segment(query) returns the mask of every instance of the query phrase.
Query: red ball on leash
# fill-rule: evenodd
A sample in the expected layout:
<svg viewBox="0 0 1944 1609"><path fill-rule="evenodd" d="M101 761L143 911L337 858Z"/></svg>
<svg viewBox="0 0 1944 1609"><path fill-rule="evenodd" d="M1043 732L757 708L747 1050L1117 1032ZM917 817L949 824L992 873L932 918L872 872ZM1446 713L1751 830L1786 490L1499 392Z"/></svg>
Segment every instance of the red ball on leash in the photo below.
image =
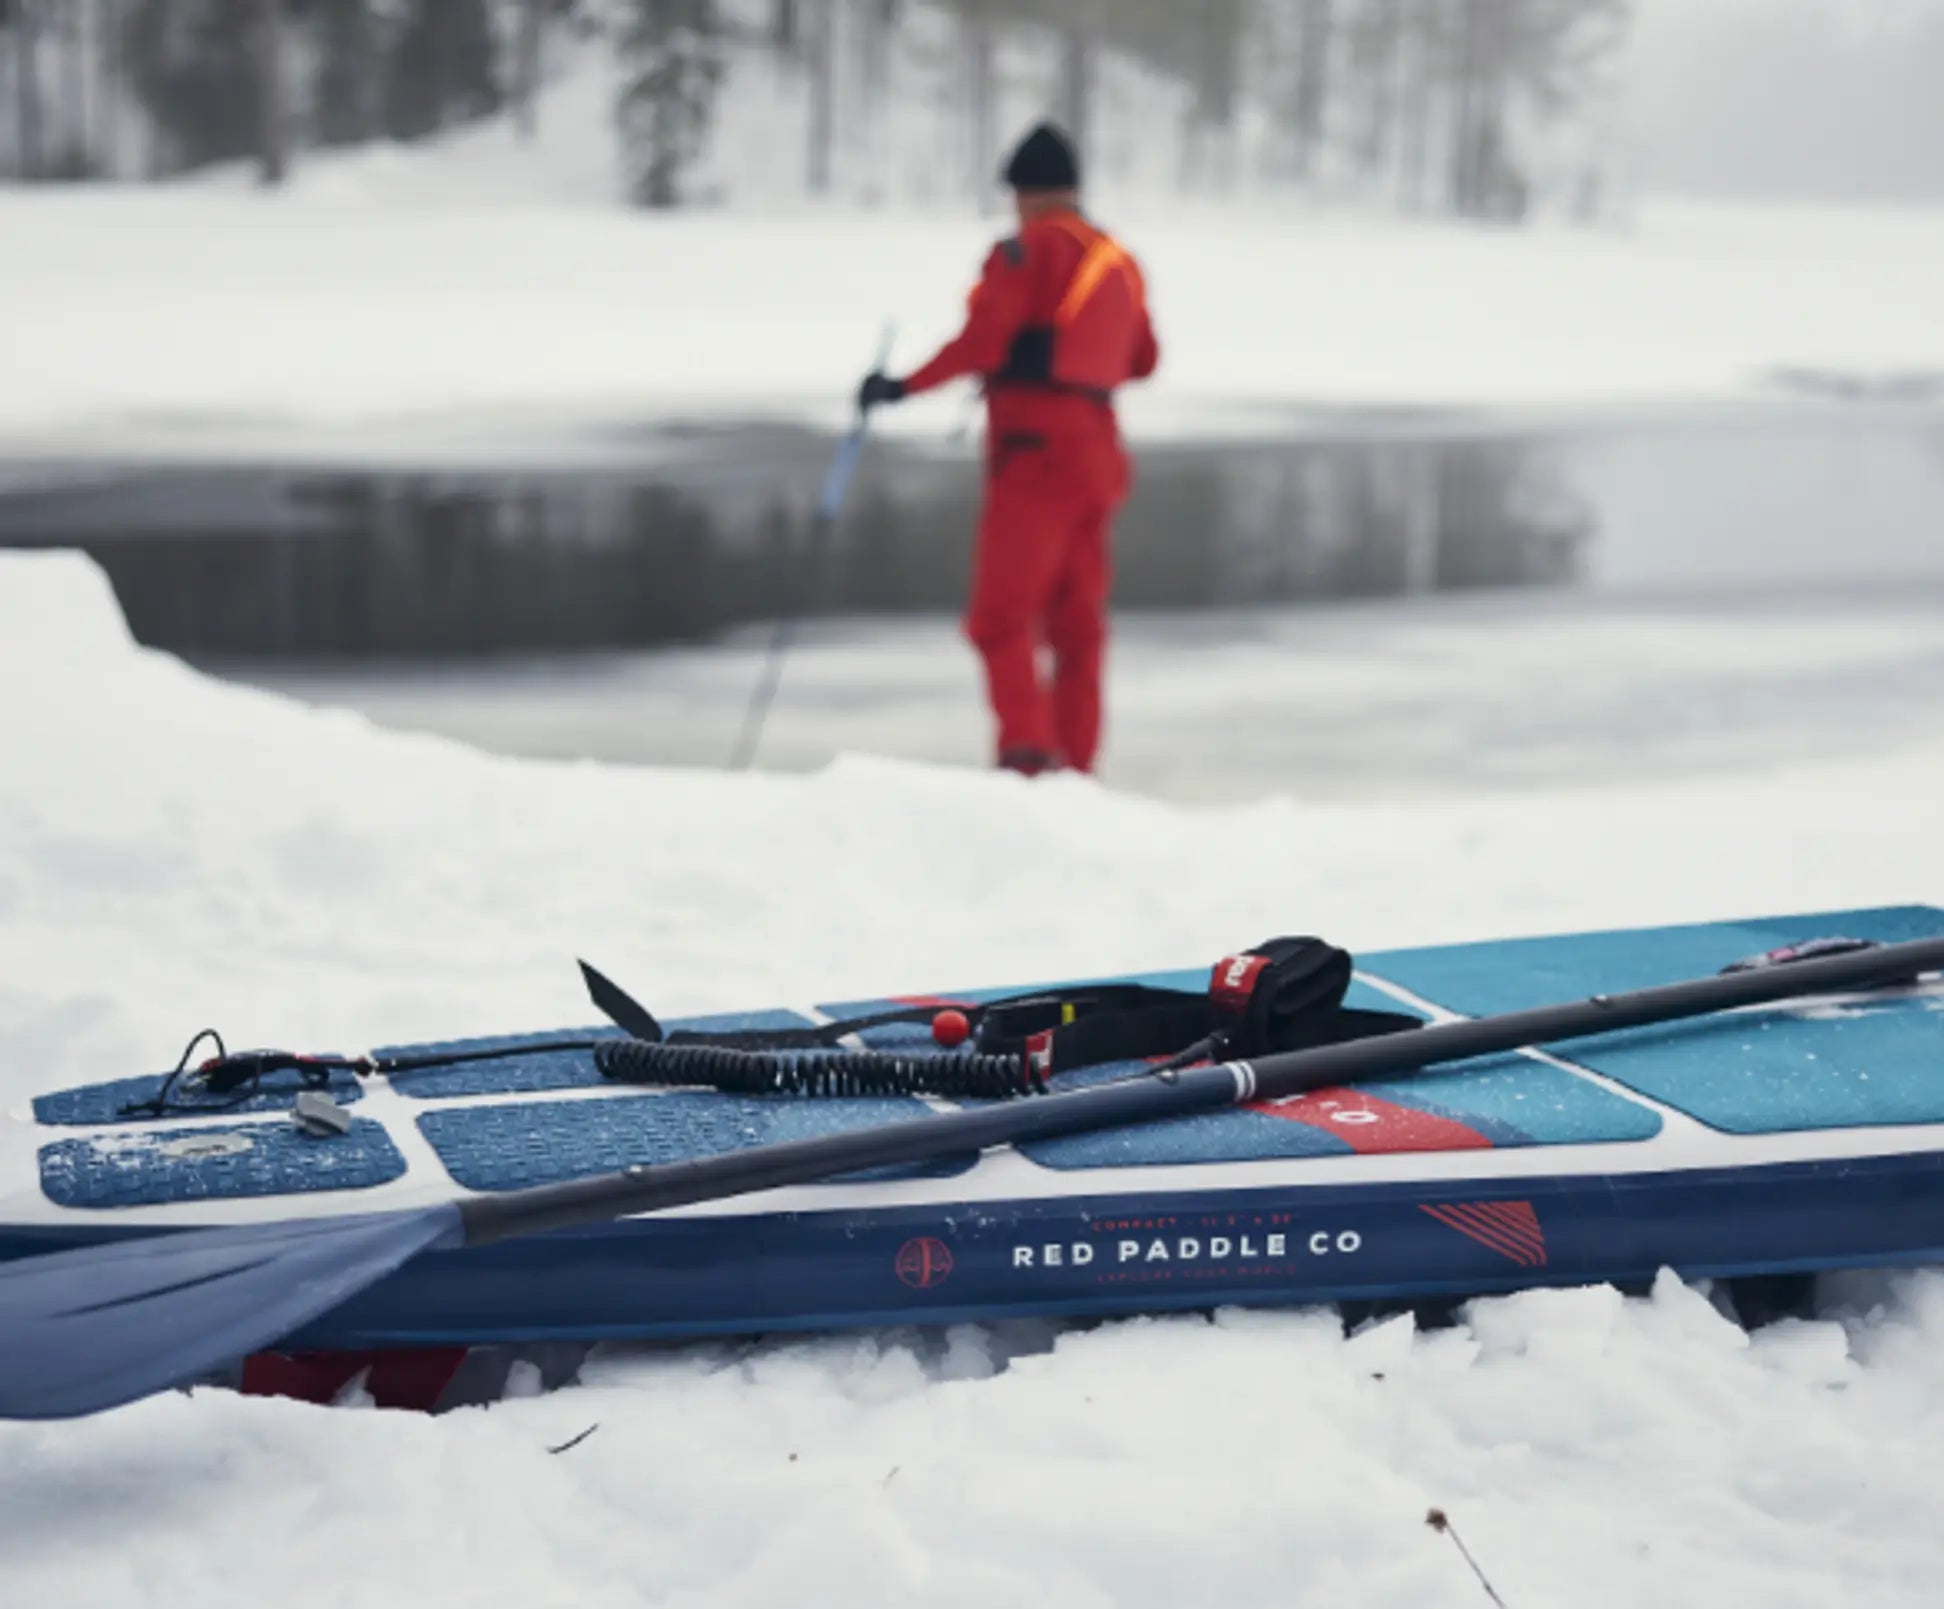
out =
<svg viewBox="0 0 1944 1609"><path fill-rule="evenodd" d="M963 1044L970 1035L970 1024L967 1015L961 1010L949 1008L938 1012L932 1019L931 1029L934 1040L942 1048L953 1049Z"/></svg>

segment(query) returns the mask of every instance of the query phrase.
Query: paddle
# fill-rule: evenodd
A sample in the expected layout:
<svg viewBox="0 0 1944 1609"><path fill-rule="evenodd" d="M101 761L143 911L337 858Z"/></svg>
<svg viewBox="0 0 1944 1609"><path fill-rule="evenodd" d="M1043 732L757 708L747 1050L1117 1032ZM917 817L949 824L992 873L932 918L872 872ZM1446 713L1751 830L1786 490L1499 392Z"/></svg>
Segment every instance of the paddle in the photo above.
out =
<svg viewBox="0 0 1944 1609"><path fill-rule="evenodd" d="M809 603L808 592L816 580L840 518L853 475L863 451L869 427L869 410L860 405L852 429L841 439L827 473L812 521L806 580L776 623L762 670L748 706L727 768L742 771L752 765L803 613ZM885 326L873 371L881 371L890 360L896 325Z"/></svg>
<svg viewBox="0 0 1944 1609"><path fill-rule="evenodd" d="M392 1272L421 1250L468 1246L985 1148L1177 1116L1539 1045L1789 998L1904 982L1944 967L1944 937L1801 961L1236 1063L1145 1074L1083 1090L950 1113L864 1130L657 1166L636 1166L602 1177L406 1211L145 1236L0 1265L0 1418L57 1418L99 1411L190 1381L251 1352L266 1349Z"/></svg>

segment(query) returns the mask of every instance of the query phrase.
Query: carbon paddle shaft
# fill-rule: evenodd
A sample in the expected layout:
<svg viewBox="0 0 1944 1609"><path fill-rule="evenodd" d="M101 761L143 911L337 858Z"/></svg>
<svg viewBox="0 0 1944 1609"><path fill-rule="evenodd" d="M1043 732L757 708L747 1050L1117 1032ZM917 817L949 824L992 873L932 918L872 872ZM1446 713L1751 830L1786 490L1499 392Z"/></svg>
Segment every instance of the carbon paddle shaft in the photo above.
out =
<svg viewBox="0 0 1944 1609"><path fill-rule="evenodd" d="M1223 1065L1143 1075L1083 1090L684 1162L628 1168L617 1174L461 1203L467 1244L475 1244L605 1221L623 1216L1081 1132L1118 1127L1418 1070L1487 1055L1808 995L1885 986L1944 968L1944 939L1933 939L1712 977Z"/></svg>
<svg viewBox="0 0 1944 1609"><path fill-rule="evenodd" d="M810 601L802 590L777 623L759 680L750 702L729 764L732 770L745 770L753 763L769 713L779 689L784 667L801 617ZM862 454L869 426L869 411L860 407L855 424L839 444L826 476L813 519L810 544L807 588L817 578L841 514L852 477ZM881 371L889 360L895 337L895 325L885 327L874 368Z"/></svg>

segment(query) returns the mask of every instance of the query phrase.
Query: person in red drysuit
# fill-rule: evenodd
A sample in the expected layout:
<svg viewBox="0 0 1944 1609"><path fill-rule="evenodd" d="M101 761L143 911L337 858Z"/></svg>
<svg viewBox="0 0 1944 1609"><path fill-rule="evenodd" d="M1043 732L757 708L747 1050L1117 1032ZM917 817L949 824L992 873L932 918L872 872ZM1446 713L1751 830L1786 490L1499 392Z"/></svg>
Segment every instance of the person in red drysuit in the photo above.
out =
<svg viewBox="0 0 1944 1609"><path fill-rule="evenodd" d="M972 295L965 328L927 363L900 380L875 372L860 387L861 406L891 403L968 375L982 378L989 410L985 484L966 634L982 656L996 722L999 766L1030 775L1060 767L1091 771L1099 748L1112 518L1129 491L1131 476L1112 406L1116 388L1154 373L1159 355L1139 266L1123 247L1084 218L1079 209L1079 163L1072 143L1059 129L1043 123L1022 142L1002 174L1016 194L1020 231L994 248ZM1043 646L1053 655L1050 685L1039 664Z"/></svg>

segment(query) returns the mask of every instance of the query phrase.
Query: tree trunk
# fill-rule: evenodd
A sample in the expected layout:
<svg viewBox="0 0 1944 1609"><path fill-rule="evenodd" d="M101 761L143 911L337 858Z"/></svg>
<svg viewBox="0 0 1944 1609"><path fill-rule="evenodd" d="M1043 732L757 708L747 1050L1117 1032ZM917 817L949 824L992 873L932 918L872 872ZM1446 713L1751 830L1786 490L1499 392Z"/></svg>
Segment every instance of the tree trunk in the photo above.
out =
<svg viewBox="0 0 1944 1609"><path fill-rule="evenodd" d="M836 77L838 66L836 0L814 0L806 40L810 67L807 184L812 195L828 194L833 185L836 106Z"/></svg>
<svg viewBox="0 0 1944 1609"><path fill-rule="evenodd" d="M1405 87L1399 114L1399 192L1402 202L1413 211L1422 207L1429 168L1433 104L1439 84L1436 68L1438 51L1437 8L1441 0L1407 0L1402 42Z"/></svg>
<svg viewBox="0 0 1944 1609"><path fill-rule="evenodd" d="M92 113L88 67L94 42L93 0L70 0L71 12L67 20L65 51L67 113L62 148L62 168L67 177L80 178L92 176L95 166L92 148Z"/></svg>
<svg viewBox="0 0 1944 1609"><path fill-rule="evenodd" d="M982 207L993 193L994 175L993 168L997 153L997 93L996 48L993 27L985 5L979 0L967 0L962 20L967 76L970 163L969 175L974 195L980 198Z"/></svg>
<svg viewBox="0 0 1944 1609"><path fill-rule="evenodd" d="M1087 151L1093 87L1096 18L1093 5L1087 0L1068 0L1068 21L1063 31L1058 96L1058 116L1084 158Z"/></svg>
<svg viewBox="0 0 1944 1609"><path fill-rule="evenodd" d="M864 89L874 113L888 97L891 78L893 50L899 18L899 0L868 0L859 39L859 53Z"/></svg>
<svg viewBox="0 0 1944 1609"><path fill-rule="evenodd" d="M38 76L38 50L39 0L15 0L15 62L17 73L18 160L21 180L33 183L42 176L41 135L41 107Z"/></svg>
<svg viewBox="0 0 1944 1609"><path fill-rule="evenodd" d="M284 25L283 0L255 0L253 49L255 58L259 136L259 173L264 185L280 185L287 174L289 157L287 105L284 65Z"/></svg>
<svg viewBox="0 0 1944 1609"><path fill-rule="evenodd" d="M771 49L781 60L792 61L800 56L802 44L800 0L771 0L768 35Z"/></svg>
<svg viewBox="0 0 1944 1609"><path fill-rule="evenodd" d="M538 128L538 98L541 74L546 0L520 0L512 86L516 130L522 139L530 141L536 136Z"/></svg>
<svg viewBox="0 0 1944 1609"><path fill-rule="evenodd" d="M1479 123L1481 26L1478 0L1461 0L1454 67L1449 160L1448 203L1450 210L1461 216L1470 216L1476 204L1476 184L1477 128Z"/></svg>
<svg viewBox="0 0 1944 1609"><path fill-rule="evenodd" d="M1378 0L1367 23L1365 59L1369 99L1362 151L1363 165L1366 175L1375 175L1389 158L1396 122L1397 82L1402 26L1402 0Z"/></svg>
<svg viewBox="0 0 1944 1609"><path fill-rule="evenodd" d="M121 38L123 22L120 13L120 0L102 0L97 25L98 50L96 54L99 170L103 177L112 180L119 177L119 104L123 88L120 79Z"/></svg>
<svg viewBox="0 0 1944 1609"><path fill-rule="evenodd" d="M1298 38L1298 76L1295 93L1294 121L1296 126L1299 174L1307 178L1313 170L1324 141L1330 92L1330 63L1334 32L1332 0L1302 0Z"/></svg>

